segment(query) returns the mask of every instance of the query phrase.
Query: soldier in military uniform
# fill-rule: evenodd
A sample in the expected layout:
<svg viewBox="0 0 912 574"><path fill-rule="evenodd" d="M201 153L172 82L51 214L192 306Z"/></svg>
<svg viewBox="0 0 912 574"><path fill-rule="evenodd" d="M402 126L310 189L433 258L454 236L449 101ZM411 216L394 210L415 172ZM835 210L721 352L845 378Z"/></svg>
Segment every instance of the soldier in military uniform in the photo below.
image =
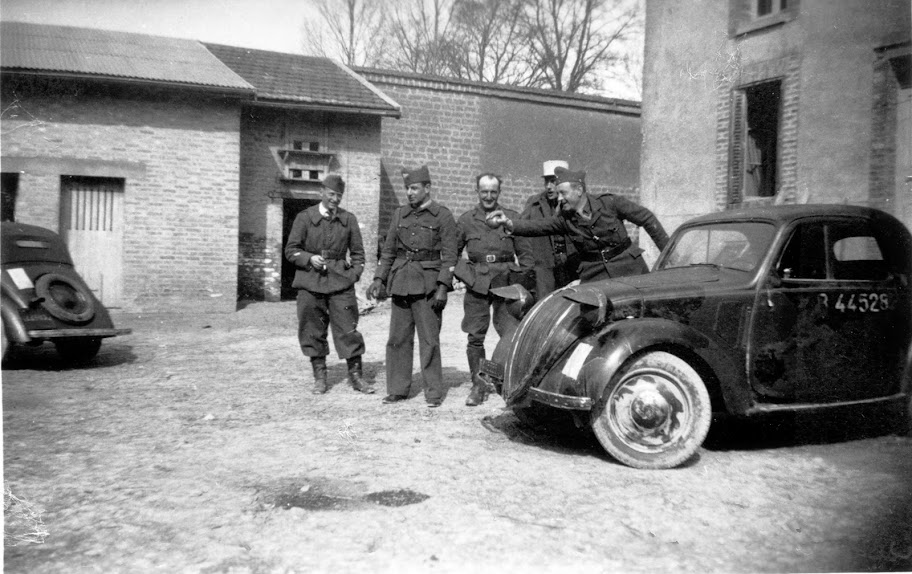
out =
<svg viewBox="0 0 912 574"><path fill-rule="evenodd" d="M331 326L336 350L340 357L347 360L349 381L355 390L366 393L374 393L373 387L362 378L362 356L365 350L363 336L357 329L359 315L354 285L359 279L364 267L365 255L357 217L338 206L344 194L345 183L339 175L329 175L322 181L321 202L299 213L294 222L284 251L285 257L297 266L292 286L297 289L298 340L303 354L310 358L314 375L314 393L321 394L328 391L326 357L329 352L327 337L328 326Z"/></svg>
<svg viewBox="0 0 912 574"><path fill-rule="evenodd" d="M455 220L450 210L431 199L431 179L426 165L415 170L402 172L409 204L395 211L381 251L381 259L373 282L366 292L369 298L379 298L384 291L392 297L390 331L386 351L387 395L382 401L387 404L406 400L411 385L415 330L419 337L419 352L426 400L429 407L439 407L445 396L439 339L443 310L447 301L447 294L452 288L452 276L457 257L457 229Z"/></svg>
<svg viewBox="0 0 912 574"><path fill-rule="evenodd" d="M530 239L535 259L535 297L540 300L549 293L578 279L577 267L579 262L578 255L572 242L566 235L555 235L535 237ZM559 199L554 172L555 167L568 168L567 162L559 160L552 160L543 162L543 178L545 190L530 197L526 203L520 219L529 220L539 220L549 218L558 212Z"/></svg>
<svg viewBox="0 0 912 574"><path fill-rule="evenodd" d="M629 221L645 229L660 250L668 243L668 236L659 221L651 211L625 198L611 194L596 196L589 195L585 188L585 171L572 171L558 166L555 170L558 191L561 197L562 205L560 212L547 219L534 221L512 219L501 210L496 210L488 215L487 223L492 227L503 226L511 233L521 236L537 236L563 234L569 237L580 255L579 273L582 283L611 278L648 273L648 268L642 257L643 249L632 246L623 222Z"/></svg>
<svg viewBox="0 0 912 574"><path fill-rule="evenodd" d="M493 322L496 332L501 336L514 328L518 322L507 310L505 300L491 293L491 289L517 283L526 283L535 263L529 239L509 235L501 228L492 229L486 223L487 214L501 208L498 201L501 190L501 177L491 173L486 173L476 177L476 190L480 203L474 208L462 214L458 220L459 236L456 252L461 254L464 248L468 258L460 258L455 271L456 277L466 285L462 330L468 334L467 357L473 385L466 402L466 406L476 406L484 402L486 395L486 384L476 377L480 360L485 358L484 340L493 316ZM508 209L503 209L505 216L513 218L519 217L518 212Z"/></svg>

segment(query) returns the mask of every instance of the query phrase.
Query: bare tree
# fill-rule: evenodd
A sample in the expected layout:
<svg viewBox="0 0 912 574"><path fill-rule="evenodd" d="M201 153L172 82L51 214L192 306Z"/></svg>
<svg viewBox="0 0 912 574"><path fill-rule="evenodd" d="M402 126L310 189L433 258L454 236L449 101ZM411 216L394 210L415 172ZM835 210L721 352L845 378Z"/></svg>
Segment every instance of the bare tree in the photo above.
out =
<svg viewBox="0 0 912 574"><path fill-rule="evenodd" d="M622 62L623 54L618 50L619 46L634 30L638 15L638 7L619 0L532 0L526 14L531 49L543 70L546 85L554 89L577 93L582 89L597 89L601 87L597 72L605 71Z"/></svg>
<svg viewBox="0 0 912 574"><path fill-rule="evenodd" d="M462 0L454 6L454 29L452 41L448 42L447 63L451 74L456 77L471 80L529 86L538 84L542 78L540 67L531 58L527 31L523 17L528 0Z"/></svg>
<svg viewBox="0 0 912 574"><path fill-rule="evenodd" d="M304 52L314 55L335 58L350 66L378 66L384 63L390 38L386 31L388 24L382 3L369 0L308 0L314 5L321 17L321 21L308 21L303 24Z"/></svg>
<svg viewBox="0 0 912 574"><path fill-rule="evenodd" d="M391 21L389 31L392 38L391 64L397 69L419 73L439 75L448 75L447 61L452 48L449 37L454 8L462 0L398 0L392 4Z"/></svg>

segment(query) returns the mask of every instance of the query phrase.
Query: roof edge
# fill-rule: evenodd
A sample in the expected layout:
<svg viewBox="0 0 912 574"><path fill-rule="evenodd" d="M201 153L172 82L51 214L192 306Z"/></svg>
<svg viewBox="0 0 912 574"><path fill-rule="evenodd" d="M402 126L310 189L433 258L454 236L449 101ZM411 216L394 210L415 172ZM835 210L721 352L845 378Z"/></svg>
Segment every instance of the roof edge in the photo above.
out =
<svg viewBox="0 0 912 574"><path fill-rule="evenodd" d="M333 105L310 101L271 100L255 98L243 103L250 106L270 108L298 109L368 115L384 117L392 117L397 119L401 117L401 113L399 109L386 108L373 108L353 106Z"/></svg>
<svg viewBox="0 0 912 574"><path fill-rule="evenodd" d="M365 78L341 62L334 59L328 59L334 64L357 81L391 106L396 109L397 118L401 116L401 107L398 103L388 96L378 88L372 84Z"/></svg>
<svg viewBox="0 0 912 574"><path fill-rule="evenodd" d="M4 74L16 74L26 76L102 81L108 81L118 83L134 85L163 86L223 94L233 94L252 99L256 93L254 87L246 88L184 82L178 82L167 80L157 80L122 76L91 73L70 72L24 68L7 67L0 70Z"/></svg>

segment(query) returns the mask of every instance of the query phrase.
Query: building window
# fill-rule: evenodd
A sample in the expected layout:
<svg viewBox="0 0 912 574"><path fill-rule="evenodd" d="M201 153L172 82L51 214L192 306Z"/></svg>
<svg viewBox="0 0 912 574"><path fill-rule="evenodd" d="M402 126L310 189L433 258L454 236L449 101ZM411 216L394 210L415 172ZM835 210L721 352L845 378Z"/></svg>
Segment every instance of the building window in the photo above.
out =
<svg viewBox="0 0 912 574"><path fill-rule="evenodd" d="M775 196L779 188L779 178L778 169L780 154L779 148L780 142L779 132L782 95L780 80L758 84L734 91L730 164L730 196L734 202Z"/></svg>
<svg viewBox="0 0 912 574"><path fill-rule="evenodd" d="M788 9L788 0L755 0L756 9L755 11L756 17L763 17L777 14Z"/></svg>
<svg viewBox="0 0 912 574"><path fill-rule="evenodd" d="M775 27L793 20L798 17L800 0L729 0L729 35L737 36Z"/></svg>
<svg viewBox="0 0 912 574"><path fill-rule="evenodd" d="M19 173L11 172L3 172L0 176L0 182L2 182L2 193L0 193L0 220L5 221L15 221L15 209L18 192L19 182Z"/></svg>

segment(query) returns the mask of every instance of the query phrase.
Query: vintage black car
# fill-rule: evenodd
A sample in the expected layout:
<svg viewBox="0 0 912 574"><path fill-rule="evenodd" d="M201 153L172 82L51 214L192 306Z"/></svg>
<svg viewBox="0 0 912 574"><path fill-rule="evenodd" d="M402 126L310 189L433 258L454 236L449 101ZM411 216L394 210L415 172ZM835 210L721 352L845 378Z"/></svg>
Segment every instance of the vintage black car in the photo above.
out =
<svg viewBox="0 0 912 574"><path fill-rule="evenodd" d="M706 438L713 412L743 415L884 403L887 411L900 413L908 426L912 380L912 236L900 221L879 210L843 205L801 205L734 210L695 218L678 228L650 274L565 287L544 298L531 309L511 336L503 338L481 372L523 420L542 411L541 405L572 411L577 422L590 425L602 446L618 461L638 468L670 468L687 461Z"/></svg>
<svg viewBox="0 0 912 574"><path fill-rule="evenodd" d="M10 344L39 345L48 340L55 344L58 354L67 362L85 362L92 359L98 352L103 338L129 333L130 329L115 329L109 314L75 270L73 262L65 245L57 234L44 228L19 223L3 222L0 226L0 246L2 270L2 333L2 356L5 357Z"/></svg>

